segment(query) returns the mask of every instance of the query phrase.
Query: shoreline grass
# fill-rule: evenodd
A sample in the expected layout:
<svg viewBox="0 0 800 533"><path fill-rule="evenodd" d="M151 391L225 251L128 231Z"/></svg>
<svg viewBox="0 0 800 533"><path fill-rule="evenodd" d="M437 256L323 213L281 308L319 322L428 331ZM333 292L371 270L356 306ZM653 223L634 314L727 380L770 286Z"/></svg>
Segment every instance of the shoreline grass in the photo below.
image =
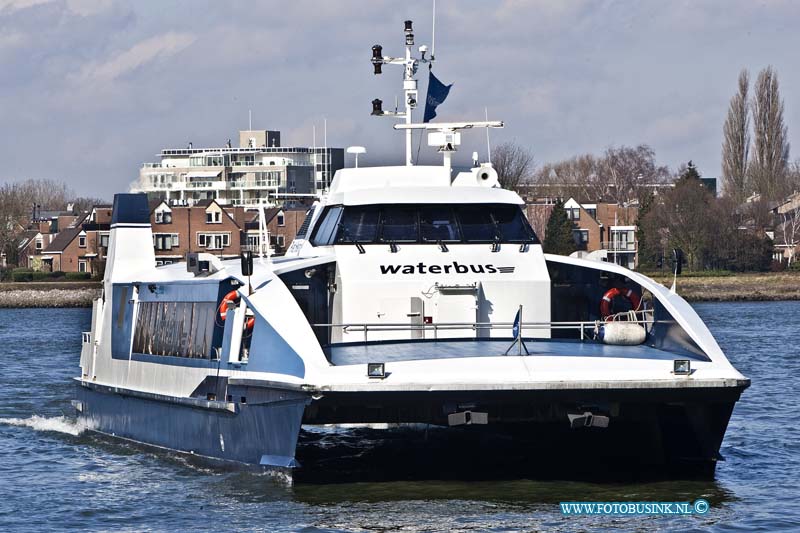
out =
<svg viewBox="0 0 800 533"><path fill-rule="evenodd" d="M715 272L705 276L700 271L678 276L677 292L689 302L712 301L722 302L800 300L800 272L762 273L745 273ZM0 283L0 308L29 307L91 307L93 299L99 296L102 285L99 281L64 281L48 282L8 282ZM667 288L672 285L672 276L655 273L644 273Z"/></svg>

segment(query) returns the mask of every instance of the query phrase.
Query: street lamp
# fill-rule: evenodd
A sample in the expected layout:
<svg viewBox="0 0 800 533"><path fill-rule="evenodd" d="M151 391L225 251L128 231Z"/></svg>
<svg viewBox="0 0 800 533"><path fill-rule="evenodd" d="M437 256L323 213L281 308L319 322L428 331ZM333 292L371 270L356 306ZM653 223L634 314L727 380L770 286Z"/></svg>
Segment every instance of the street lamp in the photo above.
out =
<svg viewBox="0 0 800 533"><path fill-rule="evenodd" d="M361 154L366 153L366 151L365 147L361 146L351 146L346 149L347 153L352 154L354 154L355 158L355 168L358 168L358 155Z"/></svg>

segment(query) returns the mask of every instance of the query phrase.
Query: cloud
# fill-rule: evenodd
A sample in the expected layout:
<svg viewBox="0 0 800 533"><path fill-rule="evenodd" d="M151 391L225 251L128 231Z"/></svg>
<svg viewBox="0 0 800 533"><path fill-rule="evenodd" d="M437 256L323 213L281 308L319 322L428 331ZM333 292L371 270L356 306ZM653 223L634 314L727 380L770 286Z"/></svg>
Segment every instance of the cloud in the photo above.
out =
<svg viewBox="0 0 800 533"><path fill-rule="evenodd" d="M703 113L693 111L688 113L661 117L645 128L644 137L653 139L663 143L670 143L680 141L685 141L690 142L697 132L702 130L709 124L708 117Z"/></svg>
<svg viewBox="0 0 800 533"><path fill-rule="evenodd" d="M78 79L85 82L106 82L115 80L152 62L175 55L189 46L196 40L195 36L185 33L170 32L143 40L125 51L105 61L89 63L83 67L78 75Z"/></svg>
<svg viewBox="0 0 800 533"><path fill-rule="evenodd" d="M0 0L0 13L8 13L29 8L38 5L49 3L53 0Z"/></svg>
<svg viewBox="0 0 800 533"><path fill-rule="evenodd" d="M66 7L67 10L74 14L82 16L89 16L98 14L111 8L112 4L112 0L0 0L0 14L4 13L7 14L41 5L50 4L58 4Z"/></svg>
<svg viewBox="0 0 800 533"><path fill-rule="evenodd" d="M369 153L361 162L386 163L403 160L402 134L391 130L392 121L369 118L370 101L378 96L388 110L399 93L400 69L385 67L383 76L371 75L370 45L381 42L387 55L403 53L402 20L413 19L417 45L431 44L431 0L410 0L401 6L389 0L320 2L315 0L232 2L197 0L182 2L99 0L0 0L0 117L15 130L0 146L4 175L65 178L75 190L105 194L125 188L140 166L163 147L193 144L219 145L247 125L248 109L253 109L254 126L281 130L284 144L310 143L313 124L321 144L323 116L328 118L328 141L331 146L365 145ZM691 158L710 175L719 167L722 122L740 70L748 67L753 76L768 63L778 68L792 145L800 146L800 73L791 51L797 48L798 1L706 0L701 3L679 0L673 2L509 0L445 0L437 3L435 72L443 82L455 84L446 103L439 108L441 120L481 119L486 105L492 118L505 120L507 128L491 133L493 142L512 140L535 151L538 162L548 162L613 145L650 143L662 163L674 166ZM466 134L457 160L485 147L484 135ZM422 140L421 158L440 161ZM426 90L427 68L420 69L420 91ZM41 138L53 139L46 152L41 152Z"/></svg>
<svg viewBox="0 0 800 533"><path fill-rule="evenodd" d="M68 9L75 14L86 17L96 15L111 8L112 6L112 0L67 0L66 3Z"/></svg>
<svg viewBox="0 0 800 533"><path fill-rule="evenodd" d="M0 33L0 51L15 48L22 45L27 41L27 37L24 33L20 32L12 32L10 33Z"/></svg>

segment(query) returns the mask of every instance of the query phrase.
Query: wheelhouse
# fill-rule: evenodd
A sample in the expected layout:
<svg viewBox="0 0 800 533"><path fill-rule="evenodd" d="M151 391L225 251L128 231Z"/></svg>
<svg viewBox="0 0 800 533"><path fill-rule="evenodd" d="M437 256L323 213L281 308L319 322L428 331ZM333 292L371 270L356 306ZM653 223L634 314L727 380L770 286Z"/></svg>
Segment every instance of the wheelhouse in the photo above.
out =
<svg viewBox="0 0 800 533"><path fill-rule="evenodd" d="M451 244L490 243L494 242L538 244L539 240L518 205L508 204L471 204L449 205L445 204L401 205L378 204L353 206L333 205L325 207L311 235L311 244L315 246L329 246L335 244L378 244L383 243L424 244L446 243Z"/></svg>

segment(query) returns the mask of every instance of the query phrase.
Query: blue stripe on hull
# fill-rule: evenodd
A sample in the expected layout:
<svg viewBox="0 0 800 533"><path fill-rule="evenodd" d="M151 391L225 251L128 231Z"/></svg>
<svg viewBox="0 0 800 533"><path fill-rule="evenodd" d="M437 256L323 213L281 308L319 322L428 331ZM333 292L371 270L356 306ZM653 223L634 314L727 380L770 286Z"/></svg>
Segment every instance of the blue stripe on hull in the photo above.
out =
<svg viewBox="0 0 800 533"><path fill-rule="evenodd" d="M296 400L271 403L239 404L235 413L143 398L89 388L77 383L77 397L81 405L79 416L85 420L89 428L105 433L165 448L226 460L258 465L285 466L296 466L294 455L304 410L308 400L300 395Z"/></svg>

